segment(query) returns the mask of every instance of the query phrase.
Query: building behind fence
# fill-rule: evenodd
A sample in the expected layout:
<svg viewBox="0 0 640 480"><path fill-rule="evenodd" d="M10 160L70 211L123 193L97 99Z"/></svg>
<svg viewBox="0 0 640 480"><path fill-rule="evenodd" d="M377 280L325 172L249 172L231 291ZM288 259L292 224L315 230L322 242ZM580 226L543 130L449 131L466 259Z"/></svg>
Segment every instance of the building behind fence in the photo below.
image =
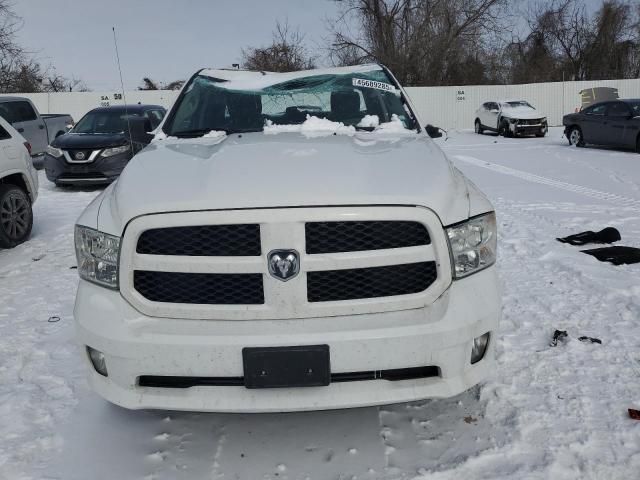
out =
<svg viewBox="0 0 640 480"><path fill-rule="evenodd" d="M406 88L422 121L448 129L473 129L476 109L485 101L509 99L525 100L546 114L550 125L561 125L563 115L575 111L581 104L580 90L604 86L618 89L620 98L640 98L640 79L628 80L561 82L515 85L502 85L447 87L411 87ZM91 109L100 106L122 104L122 94L118 92L60 92L58 93L39 93L21 95L31 99L41 113L70 113L76 121ZM140 103L157 104L169 108L178 96L179 91L132 91L126 93L127 103Z"/></svg>

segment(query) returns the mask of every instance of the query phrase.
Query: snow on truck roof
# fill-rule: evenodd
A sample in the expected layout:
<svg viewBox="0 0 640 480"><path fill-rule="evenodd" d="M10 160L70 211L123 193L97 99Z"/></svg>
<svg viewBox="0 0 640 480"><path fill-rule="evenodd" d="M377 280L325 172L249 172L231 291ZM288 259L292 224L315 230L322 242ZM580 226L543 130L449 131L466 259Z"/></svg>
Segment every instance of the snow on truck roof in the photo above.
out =
<svg viewBox="0 0 640 480"><path fill-rule="evenodd" d="M219 85L224 88L238 90L252 90L261 89L295 79L313 76L328 75L341 75L353 73L363 73L383 70L382 66L378 64L364 64L364 65L304 70L283 73L277 72L271 72L225 69L204 69L199 72L199 75L206 76L211 78L225 81L225 85Z"/></svg>

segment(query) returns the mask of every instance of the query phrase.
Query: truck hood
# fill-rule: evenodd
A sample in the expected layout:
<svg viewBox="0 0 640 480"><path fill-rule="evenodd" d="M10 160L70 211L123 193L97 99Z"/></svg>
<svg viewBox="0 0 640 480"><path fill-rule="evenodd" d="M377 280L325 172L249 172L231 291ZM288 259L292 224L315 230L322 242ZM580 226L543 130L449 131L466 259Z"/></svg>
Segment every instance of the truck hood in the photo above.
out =
<svg viewBox="0 0 640 480"><path fill-rule="evenodd" d="M331 135L313 139L298 133L283 133L268 135L261 132L213 138L156 140L130 161L116 184L106 191L100 210L97 228L119 236L129 221L138 216L165 212L303 206L356 205L418 205L432 209L445 225L465 220L469 215L469 191L464 177L452 165L439 148L425 135L412 133L391 135L365 131L354 135Z"/></svg>
<svg viewBox="0 0 640 480"><path fill-rule="evenodd" d="M506 118L521 119L523 120L538 119L546 117L543 113L536 109L532 109L527 107L518 107L514 108L504 109L501 112L501 116Z"/></svg>
<svg viewBox="0 0 640 480"><path fill-rule="evenodd" d="M126 135L122 133L98 134L94 134L74 133L70 132L58 137L52 142L52 146L63 149L93 149L113 147L122 145L127 143L128 139Z"/></svg>

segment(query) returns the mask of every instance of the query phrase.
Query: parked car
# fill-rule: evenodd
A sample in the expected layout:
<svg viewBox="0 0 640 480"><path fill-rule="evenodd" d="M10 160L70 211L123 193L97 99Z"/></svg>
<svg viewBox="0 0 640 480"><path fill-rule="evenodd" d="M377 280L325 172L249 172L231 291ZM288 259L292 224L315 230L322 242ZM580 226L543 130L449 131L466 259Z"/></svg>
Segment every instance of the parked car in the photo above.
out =
<svg viewBox="0 0 640 480"><path fill-rule="evenodd" d="M634 149L640 153L640 99L634 99L601 102L590 106L577 113L568 114L563 117L563 124L565 128L565 133L570 145L583 146L587 144L614 146Z"/></svg>
<svg viewBox="0 0 640 480"><path fill-rule="evenodd" d="M33 103L28 98L7 96L0 96L0 116L10 123L31 145L31 152L36 168L42 168L44 156L47 147L54 139L67 132L73 125L73 118L67 114L40 114Z"/></svg>
<svg viewBox="0 0 640 480"><path fill-rule="evenodd" d="M149 133L159 125L165 113L165 108L155 105L141 105L100 107L90 111L67 133L55 139L47 149L45 160L46 177L57 185L74 185L107 184L117 178L131 158L149 143L153 135L141 138L132 135L132 129L138 128L138 119L144 122L143 129Z"/></svg>
<svg viewBox="0 0 640 480"><path fill-rule="evenodd" d="M33 218L32 205L38 196L38 176L31 159L30 152L31 146L7 121L0 117L0 248L12 248L28 239L31 233Z"/></svg>
<svg viewBox="0 0 640 480"><path fill-rule="evenodd" d="M508 137L520 135L534 135L538 137L544 137L548 130L547 118L539 111L532 106L527 101L521 100L513 100L509 101L492 101L483 103L476 112L476 117L474 121L475 132L481 134L486 130L496 132L501 135Z"/></svg>
<svg viewBox="0 0 640 480"><path fill-rule="evenodd" d="M128 408L244 412L310 410L353 407L456 395L483 380L495 369L494 350L501 306L496 267L496 217L491 203L450 161L424 130L406 93L387 69L379 65L358 66L283 73L201 70L188 81L148 147L132 159L119 178L90 204L76 223L75 241L80 279L74 317L93 389L108 400Z"/></svg>

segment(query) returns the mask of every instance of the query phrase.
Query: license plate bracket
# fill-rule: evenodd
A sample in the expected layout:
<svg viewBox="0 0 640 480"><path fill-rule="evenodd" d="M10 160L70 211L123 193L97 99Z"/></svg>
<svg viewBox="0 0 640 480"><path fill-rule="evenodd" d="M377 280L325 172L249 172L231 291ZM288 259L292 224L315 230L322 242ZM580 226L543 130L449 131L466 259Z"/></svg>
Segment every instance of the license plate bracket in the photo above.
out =
<svg viewBox="0 0 640 480"><path fill-rule="evenodd" d="M326 386L330 384L330 358L328 345L313 345L309 346L267 347L247 347L242 349L245 387L249 389L272 388L310 387L319 386Z"/></svg>

